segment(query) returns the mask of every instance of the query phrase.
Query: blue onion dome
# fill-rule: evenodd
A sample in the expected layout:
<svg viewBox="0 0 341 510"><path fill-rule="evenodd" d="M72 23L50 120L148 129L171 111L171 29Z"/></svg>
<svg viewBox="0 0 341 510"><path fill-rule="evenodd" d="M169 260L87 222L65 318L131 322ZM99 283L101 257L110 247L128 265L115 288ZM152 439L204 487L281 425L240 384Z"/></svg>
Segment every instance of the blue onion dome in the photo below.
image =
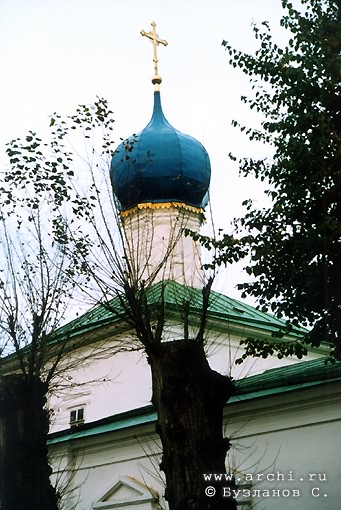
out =
<svg viewBox="0 0 341 510"><path fill-rule="evenodd" d="M154 95L154 108L152 117L149 123L140 133L129 138L120 144L113 155L110 172L114 193L119 202L121 210L125 211L143 203L166 203L173 202L180 203L197 208L202 208L206 206L211 172L209 157L203 145L195 139L176 130L166 119L163 113L161 105L160 92L156 91Z"/></svg>

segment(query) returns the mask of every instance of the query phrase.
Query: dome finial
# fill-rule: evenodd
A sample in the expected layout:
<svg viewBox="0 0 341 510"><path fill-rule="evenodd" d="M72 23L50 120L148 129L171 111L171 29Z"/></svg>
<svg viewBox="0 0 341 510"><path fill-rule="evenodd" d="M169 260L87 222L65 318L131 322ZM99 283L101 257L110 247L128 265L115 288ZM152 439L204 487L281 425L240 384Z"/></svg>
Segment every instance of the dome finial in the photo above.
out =
<svg viewBox="0 0 341 510"><path fill-rule="evenodd" d="M154 71L154 75L152 79L153 85L154 83L155 91L159 91L159 85L161 84L162 80L158 73L157 45L161 44L167 47L168 42L165 40L159 38L156 32L156 24L154 21L151 23L152 31L148 32L141 30L141 35L147 37L152 41L153 47L153 53Z"/></svg>

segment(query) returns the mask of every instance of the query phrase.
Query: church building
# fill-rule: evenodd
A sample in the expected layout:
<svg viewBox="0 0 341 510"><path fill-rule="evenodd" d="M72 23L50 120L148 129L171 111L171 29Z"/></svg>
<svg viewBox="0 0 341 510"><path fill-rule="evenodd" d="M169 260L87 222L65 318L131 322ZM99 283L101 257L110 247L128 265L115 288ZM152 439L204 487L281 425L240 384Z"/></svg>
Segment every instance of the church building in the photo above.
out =
<svg viewBox="0 0 341 510"><path fill-rule="evenodd" d="M240 509L285 510L336 510L340 495L341 462L336 446L341 424L341 365L325 365L323 350L310 351L304 361L293 358L250 358L241 364L235 364L244 352L241 341L251 337L275 342L273 334L285 327L285 322L228 296L211 291L207 305L205 351L210 367L220 374L234 377L237 391L224 405L223 433L232 444L226 459L226 473L201 473L207 486L206 497L210 499L214 478L233 471L236 481L234 496ZM61 497L62 508L66 510L168 510L165 494L165 480L159 466L162 452L156 428L157 413L151 402L152 379L147 357L141 346L136 348L136 338L124 309L115 315L105 307L98 306L58 330L56 339L68 338L74 347L65 363L63 379L50 396L52 423L48 444L54 482ZM152 30L141 34L152 40L154 53L154 101L151 120L141 132L122 142L113 155L111 166L111 179L122 226L127 282L142 282L148 290L148 306L152 308L162 302L164 310L163 343L198 335L201 324L203 302L202 289L208 282L203 267L200 244L193 233L190 237L186 232L199 233L208 201L211 172L209 156L200 142L174 128L167 120L162 110L156 46L168 44L158 37L152 22ZM301 333L297 330L285 335L281 341L292 341ZM72 363L72 359L84 360L82 364ZM226 483L226 493L232 491Z"/></svg>

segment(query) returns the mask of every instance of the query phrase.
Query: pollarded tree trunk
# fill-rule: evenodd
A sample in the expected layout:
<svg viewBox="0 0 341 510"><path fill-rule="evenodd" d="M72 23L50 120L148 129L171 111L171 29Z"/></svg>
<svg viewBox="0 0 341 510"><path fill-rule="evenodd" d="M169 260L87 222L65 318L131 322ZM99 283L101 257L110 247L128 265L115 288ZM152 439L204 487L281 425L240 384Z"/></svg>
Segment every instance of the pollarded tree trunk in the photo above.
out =
<svg viewBox="0 0 341 510"><path fill-rule="evenodd" d="M47 385L38 378L26 378L23 374L7 375L0 378L0 510L57 510L57 498L49 478L51 471L48 461L48 455L46 442L49 424L47 410L45 409Z"/></svg>
<svg viewBox="0 0 341 510"><path fill-rule="evenodd" d="M205 482L203 474L225 473L225 457L230 445L228 439L223 438L223 406L234 391L231 380L212 370L209 366L202 343L194 340L179 340L159 344L152 353L148 353L151 366L153 386L153 402L158 413L157 431L160 436L163 450L161 469L165 472L167 486L165 496L169 504L170 510L236 510L236 501L223 497L223 487L232 486L233 482L212 483ZM214 487L216 494L210 497L205 494L205 488L209 485Z"/></svg>

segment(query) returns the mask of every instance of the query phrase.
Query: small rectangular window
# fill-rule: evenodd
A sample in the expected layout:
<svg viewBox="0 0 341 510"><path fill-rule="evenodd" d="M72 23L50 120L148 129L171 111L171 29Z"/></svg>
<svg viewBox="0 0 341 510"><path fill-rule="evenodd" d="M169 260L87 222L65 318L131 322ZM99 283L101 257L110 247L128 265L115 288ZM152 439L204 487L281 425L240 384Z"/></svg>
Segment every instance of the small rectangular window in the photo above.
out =
<svg viewBox="0 0 341 510"><path fill-rule="evenodd" d="M70 426L72 427L80 425L84 423L84 408L79 408L70 411Z"/></svg>

